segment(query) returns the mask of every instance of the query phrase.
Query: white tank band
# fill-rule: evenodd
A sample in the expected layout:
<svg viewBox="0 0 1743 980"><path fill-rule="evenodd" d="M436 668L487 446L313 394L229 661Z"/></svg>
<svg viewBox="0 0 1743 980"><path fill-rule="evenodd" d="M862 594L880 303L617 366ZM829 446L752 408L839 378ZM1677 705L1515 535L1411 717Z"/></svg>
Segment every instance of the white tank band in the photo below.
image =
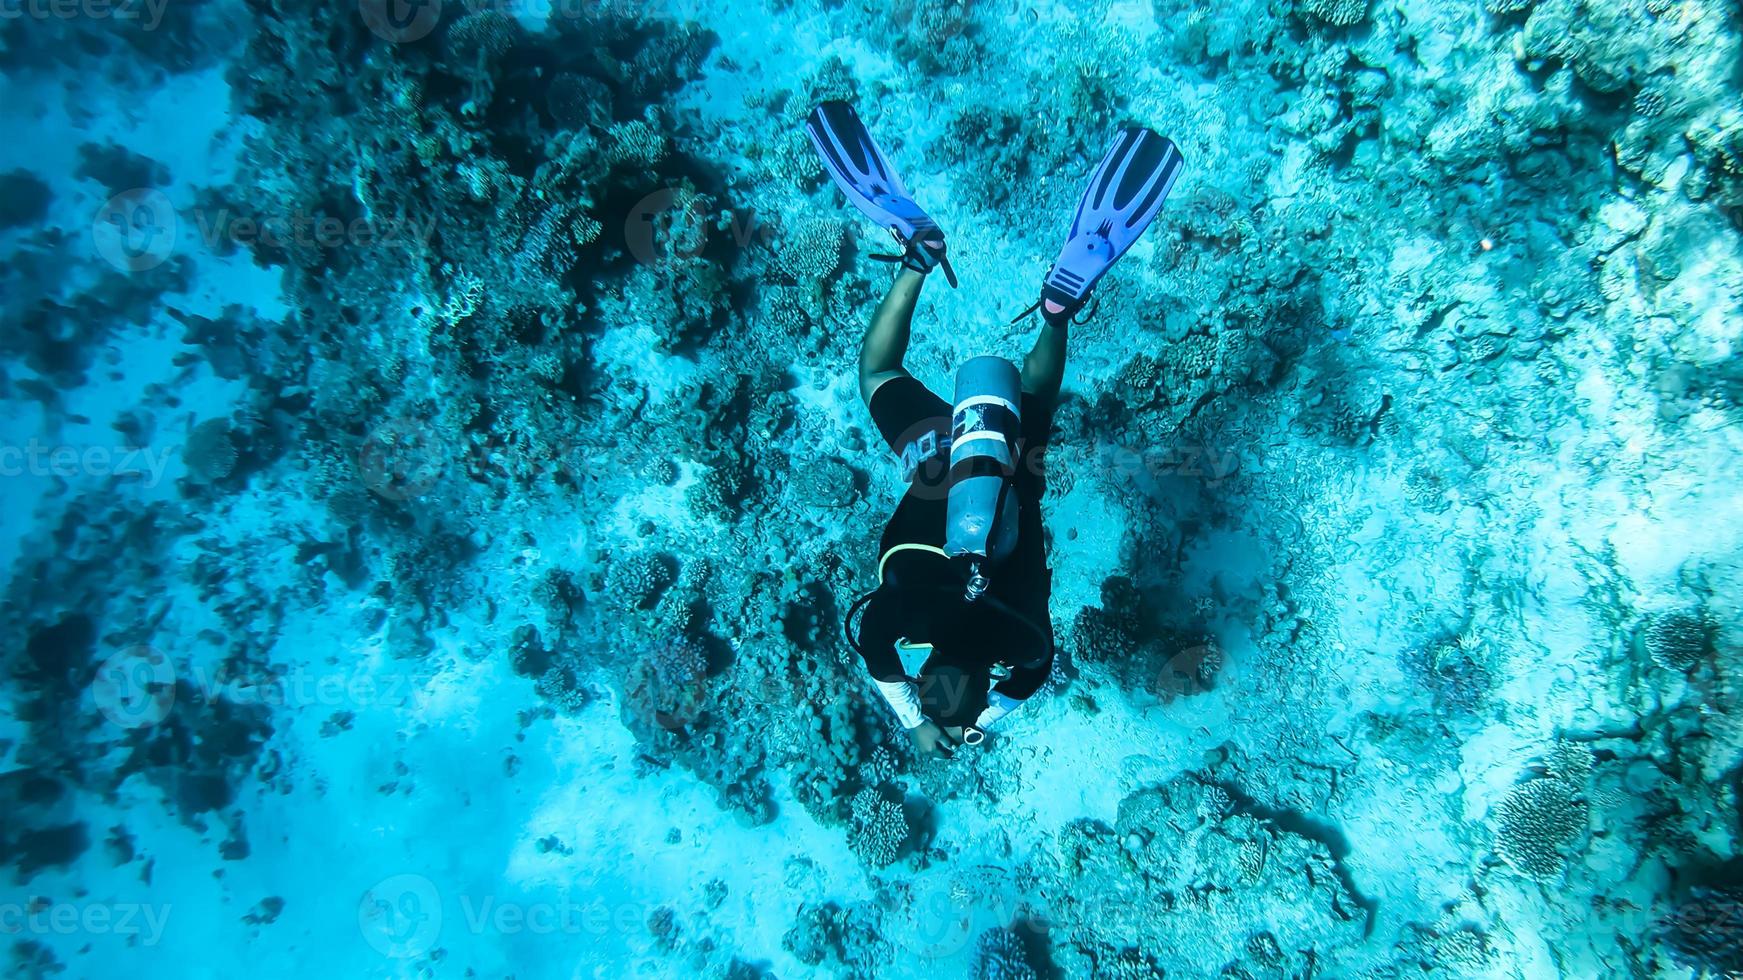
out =
<svg viewBox="0 0 1743 980"><path fill-rule="evenodd" d="M984 394L969 397L955 404L953 413L960 413L963 409L983 405L994 405L1003 407L1014 415L1019 414L1018 407L1009 400L998 395Z"/></svg>

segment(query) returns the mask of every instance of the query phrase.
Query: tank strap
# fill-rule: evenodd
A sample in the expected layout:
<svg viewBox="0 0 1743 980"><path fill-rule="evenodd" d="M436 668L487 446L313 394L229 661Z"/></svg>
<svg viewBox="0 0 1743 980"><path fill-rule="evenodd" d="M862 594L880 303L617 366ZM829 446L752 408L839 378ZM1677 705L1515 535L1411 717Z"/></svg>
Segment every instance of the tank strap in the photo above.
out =
<svg viewBox="0 0 1743 980"><path fill-rule="evenodd" d="M895 554L906 551L916 551L935 554L948 560L949 556L941 547L918 543L906 543L894 546L884 553L879 562L878 571L879 586L859 597L849 608L843 619L843 630L850 647L863 658L864 652L854 627L856 615L875 597L884 584L886 564ZM1054 652L1054 646L1048 633L1030 618L991 596L981 596L980 602L1021 623L1034 633L1045 648L1048 656ZM916 591L935 591L960 595L953 586L930 587L906 587ZM1037 666L1041 660L1037 660L1016 666L1028 667Z"/></svg>

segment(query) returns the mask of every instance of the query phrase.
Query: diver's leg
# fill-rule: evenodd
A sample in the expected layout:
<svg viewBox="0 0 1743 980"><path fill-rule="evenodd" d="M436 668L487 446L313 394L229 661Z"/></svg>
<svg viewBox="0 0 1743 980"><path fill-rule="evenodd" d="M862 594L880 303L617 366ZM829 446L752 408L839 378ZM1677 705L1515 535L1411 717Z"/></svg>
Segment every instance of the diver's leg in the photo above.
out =
<svg viewBox="0 0 1743 980"><path fill-rule="evenodd" d="M1021 389L1039 401L1045 411L1051 409L1060 389L1066 360L1067 322L1063 320L1057 324L1044 317L1044 323L1033 347L1026 357L1021 370Z"/></svg>
<svg viewBox="0 0 1743 980"><path fill-rule="evenodd" d="M926 275L908 268L902 268L875 312L864 339L860 355L859 381L862 398L869 407L874 391L885 382L907 374L903 362L909 343L912 315Z"/></svg>

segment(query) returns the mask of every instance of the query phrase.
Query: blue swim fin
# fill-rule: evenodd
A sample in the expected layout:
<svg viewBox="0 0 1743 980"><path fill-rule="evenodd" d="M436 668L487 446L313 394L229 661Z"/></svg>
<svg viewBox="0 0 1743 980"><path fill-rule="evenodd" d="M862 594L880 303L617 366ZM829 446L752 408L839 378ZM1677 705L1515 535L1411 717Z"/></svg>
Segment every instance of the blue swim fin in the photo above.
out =
<svg viewBox="0 0 1743 980"><path fill-rule="evenodd" d="M1049 321L1067 320L1083 306L1094 286L1154 220L1185 163L1175 143L1146 128L1134 126L1121 129L1091 178L1078 205L1066 243L1044 279L1041 298L1017 319L1039 307Z"/></svg>
<svg viewBox="0 0 1743 980"><path fill-rule="evenodd" d="M873 257L902 263L923 273L941 265L951 286L957 286L957 278L945 255L944 234L935 221L917 205L853 108L845 101L833 100L820 103L807 118L804 127L833 179L858 209L893 234L903 250L902 255Z"/></svg>

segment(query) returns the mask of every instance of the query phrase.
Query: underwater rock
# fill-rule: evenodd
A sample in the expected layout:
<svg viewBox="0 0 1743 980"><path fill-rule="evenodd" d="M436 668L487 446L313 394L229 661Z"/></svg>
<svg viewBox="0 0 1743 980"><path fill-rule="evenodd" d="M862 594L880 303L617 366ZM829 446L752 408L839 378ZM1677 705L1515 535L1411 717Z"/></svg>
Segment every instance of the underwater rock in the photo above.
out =
<svg viewBox="0 0 1743 980"><path fill-rule="evenodd" d="M1066 932L1088 947L1149 953L1169 963L1168 975L1211 977L1247 953L1248 934L1232 932L1229 923L1266 921L1284 973L1302 970L1307 962L1334 962L1361 942L1368 914L1346 884L1344 873L1324 845L1234 808L1226 791L1197 775L1184 774L1166 783L1124 797L1116 827L1082 820L1062 828L1056 841L1057 871L1037 865L1040 892Z"/></svg>

